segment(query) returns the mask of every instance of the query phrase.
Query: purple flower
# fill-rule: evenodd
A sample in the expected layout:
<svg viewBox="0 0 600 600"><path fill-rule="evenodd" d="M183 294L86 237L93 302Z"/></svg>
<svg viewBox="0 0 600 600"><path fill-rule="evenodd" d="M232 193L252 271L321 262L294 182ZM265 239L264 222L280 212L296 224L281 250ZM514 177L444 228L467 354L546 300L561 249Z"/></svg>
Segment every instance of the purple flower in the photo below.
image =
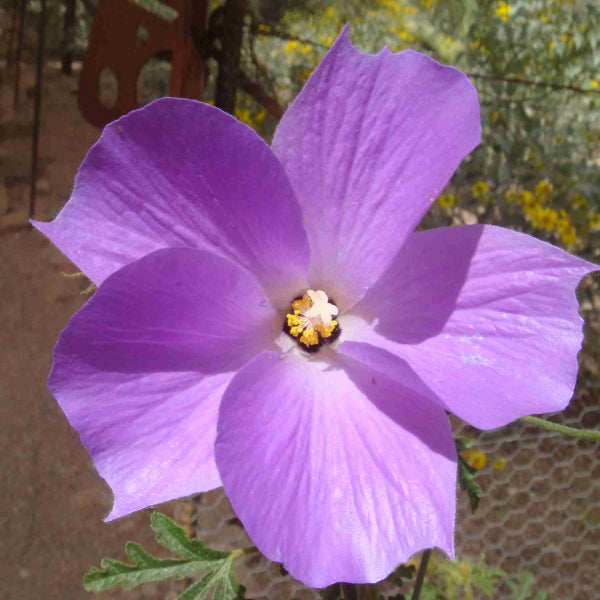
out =
<svg viewBox="0 0 600 600"><path fill-rule="evenodd" d="M453 557L457 456L445 410L484 430L498 427L526 414L563 410L572 396L582 335L574 288L595 266L526 235L491 226L461 226L412 233L461 160L480 142L477 92L462 73L415 52L362 54L351 45L345 29L285 115L269 148L252 130L211 106L182 99L162 99L109 125L80 168L71 200L54 222L35 224L100 287L90 301L73 317L56 345L49 387L115 494L110 520L150 505L223 485L246 530L261 551L309 586L322 587L337 581L376 582L420 549L437 546Z"/></svg>

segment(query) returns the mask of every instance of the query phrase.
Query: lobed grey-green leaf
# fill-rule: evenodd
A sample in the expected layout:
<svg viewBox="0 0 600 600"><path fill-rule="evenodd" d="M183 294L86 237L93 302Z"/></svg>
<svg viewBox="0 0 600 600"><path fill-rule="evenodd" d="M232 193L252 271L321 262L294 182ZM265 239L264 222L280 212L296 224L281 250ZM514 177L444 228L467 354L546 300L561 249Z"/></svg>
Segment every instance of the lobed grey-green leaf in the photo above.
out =
<svg viewBox="0 0 600 600"><path fill-rule="evenodd" d="M183 528L179 527L173 520L160 513L153 513L151 517L151 527L155 531L157 542L173 553L186 558L192 558L206 561L208 569L209 563L226 559L230 554L229 552L219 551L208 548L204 543L199 540L192 540L188 535Z"/></svg>

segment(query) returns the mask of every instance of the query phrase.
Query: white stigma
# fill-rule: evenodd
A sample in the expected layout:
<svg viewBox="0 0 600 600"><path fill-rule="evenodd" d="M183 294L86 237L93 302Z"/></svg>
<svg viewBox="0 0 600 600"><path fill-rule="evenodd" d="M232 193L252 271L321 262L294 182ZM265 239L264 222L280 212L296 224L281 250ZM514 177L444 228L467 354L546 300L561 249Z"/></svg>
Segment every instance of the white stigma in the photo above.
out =
<svg viewBox="0 0 600 600"><path fill-rule="evenodd" d="M338 307L328 302L328 296L323 290L307 290L307 294L312 302L312 306L307 310L302 312L303 316L310 320L313 326L320 323L325 327L329 327L333 317L338 315Z"/></svg>

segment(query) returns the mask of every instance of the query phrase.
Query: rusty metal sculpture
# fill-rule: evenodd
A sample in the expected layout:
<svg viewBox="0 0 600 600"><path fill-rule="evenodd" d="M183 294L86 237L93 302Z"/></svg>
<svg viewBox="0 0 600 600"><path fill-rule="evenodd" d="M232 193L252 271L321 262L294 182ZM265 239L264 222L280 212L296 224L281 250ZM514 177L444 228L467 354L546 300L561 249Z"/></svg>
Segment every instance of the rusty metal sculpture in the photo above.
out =
<svg viewBox="0 0 600 600"><path fill-rule="evenodd" d="M206 69L194 46L191 35L192 30L203 31L205 27L208 0L168 0L161 4L176 10L176 17L171 21L146 10L127 0L101 0L97 7L79 83L79 107L86 120L99 127L138 107L137 92L137 81L143 66L153 57L169 55L171 60L170 96L200 98L206 77ZM117 82L117 100L110 106L103 103L100 96L100 77L104 69L109 69L115 75Z"/></svg>

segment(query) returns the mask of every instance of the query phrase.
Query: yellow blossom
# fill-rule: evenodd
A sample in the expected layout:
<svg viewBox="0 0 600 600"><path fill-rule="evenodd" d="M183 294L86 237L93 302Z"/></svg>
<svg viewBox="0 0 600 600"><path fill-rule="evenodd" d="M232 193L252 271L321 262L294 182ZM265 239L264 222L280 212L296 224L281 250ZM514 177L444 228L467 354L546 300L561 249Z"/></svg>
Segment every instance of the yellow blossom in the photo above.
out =
<svg viewBox="0 0 600 600"><path fill-rule="evenodd" d="M509 21L512 6L508 3L502 0L496 5L495 13L502 21L507 22Z"/></svg>
<svg viewBox="0 0 600 600"><path fill-rule="evenodd" d="M504 469L505 468L507 464L507 460L505 458L501 458L496 460L493 466L494 469L500 471Z"/></svg>
<svg viewBox="0 0 600 600"><path fill-rule="evenodd" d="M294 40L289 40L286 44L284 48L284 52L289 54L299 49L300 43Z"/></svg>
<svg viewBox="0 0 600 600"><path fill-rule="evenodd" d="M578 239L576 230L573 226L569 226L569 227L560 232L561 241L566 245L573 245L577 243Z"/></svg>
<svg viewBox="0 0 600 600"><path fill-rule="evenodd" d="M529 212L532 224L536 228L548 231L552 231L559 226L559 218L558 214L554 209L542 207L538 204L533 207Z"/></svg>
<svg viewBox="0 0 600 600"><path fill-rule="evenodd" d="M600 229L600 214L596 213L591 215L589 221L591 229L598 230Z"/></svg>
<svg viewBox="0 0 600 600"><path fill-rule="evenodd" d="M457 200L456 196L452 194L443 194L439 196L438 201L441 206L446 209L450 208L454 206Z"/></svg>
<svg viewBox="0 0 600 600"><path fill-rule="evenodd" d="M528 190L521 190L519 194L519 201L525 206L531 206L536 203L534 195Z"/></svg>
<svg viewBox="0 0 600 600"><path fill-rule="evenodd" d="M463 457L468 464L474 468L479 470L484 468L487 463L487 456L484 452L473 449L468 449L463 452Z"/></svg>
<svg viewBox="0 0 600 600"><path fill-rule="evenodd" d="M478 198L483 196L489 192L489 185L484 181L479 180L472 187L472 191L473 197Z"/></svg>
<svg viewBox="0 0 600 600"><path fill-rule="evenodd" d="M238 120L243 122L247 124L251 124L251 117L250 110L246 108L236 108L235 115L235 116Z"/></svg>
<svg viewBox="0 0 600 600"><path fill-rule="evenodd" d="M594 79L592 80L590 80L589 84L592 89L596 90L599 88L599 84L598 80Z"/></svg>
<svg viewBox="0 0 600 600"><path fill-rule="evenodd" d="M570 219L567 213L562 208L561 213L561 217L563 212L566 218L562 218L558 223L556 229L559 235L562 242L566 245L571 245L576 244L578 240L576 228L571 224Z"/></svg>
<svg viewBox="0 0 600 600"><path fill-rule="evenodd" d="M539 181L535 188L535 194L539 201L542 202L546 200L549 196L553 190L553 185L546 179L542 179L544 180Z"/></svg>

